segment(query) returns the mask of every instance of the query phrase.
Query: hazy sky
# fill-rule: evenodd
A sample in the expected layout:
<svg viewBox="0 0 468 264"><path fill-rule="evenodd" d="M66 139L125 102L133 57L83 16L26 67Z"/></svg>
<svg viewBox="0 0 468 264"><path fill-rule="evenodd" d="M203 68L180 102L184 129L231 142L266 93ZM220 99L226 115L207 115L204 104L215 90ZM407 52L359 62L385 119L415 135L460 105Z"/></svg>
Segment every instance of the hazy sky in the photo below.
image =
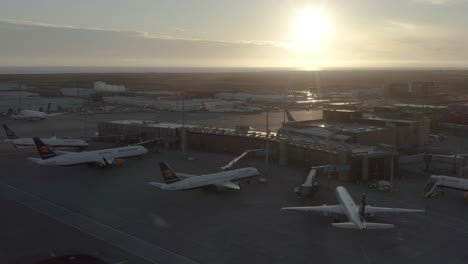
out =
<svg viewBox="0 0 468 264"><path fill-rule="evenodd" d="M358 0L304 1L282 0L186 0L23 0L0 0L0 66L133 66L192 67L196 66L211 67L287 67L310 68L360 66L398 67L405 66L442 67L447 66L468 67L468 0Z"/></svg>

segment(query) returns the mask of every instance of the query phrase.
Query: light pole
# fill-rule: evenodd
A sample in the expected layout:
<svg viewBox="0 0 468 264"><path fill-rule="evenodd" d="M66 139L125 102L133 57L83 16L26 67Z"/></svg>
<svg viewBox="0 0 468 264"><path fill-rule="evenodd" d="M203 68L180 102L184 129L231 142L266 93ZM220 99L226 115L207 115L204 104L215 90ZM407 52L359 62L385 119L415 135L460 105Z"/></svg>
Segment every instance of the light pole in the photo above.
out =
<svg viewBox="0 0 468 264"><path fill-rule="evenodd" d="M267 107L266 112L266 125L265 152L265 172L264 177L263 177L258 180L261 182L266 182L267 180L266 176L270 175L269 174L269 110Z"/></svg>
<svg viewBox="0 0 468 264"><path fill-rule="evenodd" d="M182 125L181 138L182 150L184 158L186 158L186 145L185 147L186 141L185 123L185 99L183 93L182 94Z"/></svg>
<svg viewBox="0 0 468 264"><path fill-rule="evenodd" d="M393 193L394 187L393 189L394 185L394 158L395 154L397 151L396 141L397 137L397 132L395 120L393 120L392 125L393 138L392 153L391 163L390 174L390 188Z"/></svg>
<svg viewBox="0 0 468 264"><path fill-rule="evenodd" d="M266 136L267 140L266 141L266 165L267 175L269 172L269 132L269 111L267 108L266 117Z"/></svg>
<svg viewBox="0 0 468 264"><path fill-rule="evenodd" d="M184 129L185 127L185 112L184 114L185 110L185 102L183 94L182 97L182 124Z"/></svg>
<svg viewBox="0 0 468 264"><path fill-rule="evenodd" d="M22 104L22 88L21 83L18 83L18 95L19 109L23 110L22 109L23 107Z"/></svg>
<svg viewBox="0 0 468 264"><path fill-rule="evenodd" d="M283 126L286 121L286 87L283 91Z"/></svg>

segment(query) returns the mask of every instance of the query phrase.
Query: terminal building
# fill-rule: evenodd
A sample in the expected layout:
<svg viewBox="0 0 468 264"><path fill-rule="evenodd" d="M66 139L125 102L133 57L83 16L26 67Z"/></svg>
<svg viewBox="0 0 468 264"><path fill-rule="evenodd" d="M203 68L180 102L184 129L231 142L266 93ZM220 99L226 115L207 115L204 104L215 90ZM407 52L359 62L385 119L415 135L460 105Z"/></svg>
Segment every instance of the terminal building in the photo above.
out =
<svg viewBox="0 0 468 264"><path fill-rule="evenodd" d="M434 95L438 88L437 84L433 82L411 81L407 83L392 83L387 86L387 93L389 97L394 98L413 97L430 96Z"/></svg>
<svg viewBox="0 0 468 264"><path fill-rule="evenodd" d="M447 110L444 114L442 118L442 122L446 123L464 125L468 125L468 103L464 102L460 103L457 103L451 104L447 106Z"/></svg>
<svg viewBox="0 0 468 264"><path fill-rule="evenodd" d="M380 147L361 144L347 143L345 138L336 141L321 137L312 137L308 135L287 135L247 130L241 130L168 123L153 121L129 120L102 122L98 123L98 131L101 136L113 136L119 141L134 140L148 140L156 138L162 138L161 146L170 147L180 147L185 146L186 150L204 151L218 153L230 153L235 155L249 149L268 149L268 151L256 156L265 158L265 153L269 153L269 159L282 165L288 166L311 167L316 166L331 165L335 168L334 173L335 177L340 180L366 182L381 179L390 179L392 172L397 172L397 158L393 150L387 147Z"/></svg>
<svg viewBox="0 0 468 264"><path fill-rule="evenodd" d="M369 109L356 104L347 104L346 106L334 105L323 110L323 119L313 120L291 121L285 122L277 133L269 133L244 129L232 129L152 121L128 120L101 122L98 125L99 134L106 136L118 135L118 140L148 140L162 137L162 145L169 147L182 148L186 150L202 151L218 153L229 153L235 155L249 149L268 149L268 152L256 156L263 156L268 153L269 159L282 165L308 167L332 165L334 169L334 174L337 179L347 181L367 182L379 180L389 180L393 177L398 177L398 153L412 153L420 151L424 145L429 143L430 124L431 118L423 113L413 114L401 111L398 107L377 107L373 109Z"/></svg>
<svg viewBox="0 0 468 264"><path fill-rule="evenodd" d="M336 176L339 180L366 182L384 179L389 180L393 177L398 177L398 155L404 153L416 153L421 151L425 145L429 143L430 136L431 122L436 113L445 110L440 107L423 107L424 111L420 111L420 105L400 105L369 108L358 103L332 103L323 107L323 119L295 121L292 117L289 122L284 122L278 133L269 133L247 129L232 129L152 121L126 120L98 123L99 135L119 135L119 140L148 140L156 138L163 138L162 145L197 151L204 151L218 153L229 153L235 155L249 149L269 149L258 157L268 153L269 159L282 165L308 167L332 165Z"/></svg>
<svg viewBox="0 0 468 264"><path fill-rule="evenodd" d="M281 130L281 134L285 136L299 135L336 141L343 143L365 145L381 147L386 146L400 152L409 152L414 151L429 143L430 123L430 118L424 117L401 117L394 114L387 115L377 112L358 109L353 110L333 109L323 109L323 119L286 122Z"/></svg>

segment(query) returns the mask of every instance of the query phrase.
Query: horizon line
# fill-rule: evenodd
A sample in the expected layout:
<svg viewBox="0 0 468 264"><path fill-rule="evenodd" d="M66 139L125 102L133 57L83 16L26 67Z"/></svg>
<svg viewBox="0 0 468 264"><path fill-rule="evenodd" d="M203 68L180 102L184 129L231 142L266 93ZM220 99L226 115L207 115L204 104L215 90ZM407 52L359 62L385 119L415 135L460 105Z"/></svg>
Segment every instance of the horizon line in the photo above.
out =
<svg viewBox="0 0 468 264"><path fill-rule="evenodd" d="M380 71L385 70L468 70L468 66L395 66L391 67L387 66L344 66L312 68L300 67L241 67L221 66L217 67L199 66L188 66L184 67L178 66L171 66L167 67L159 66L0 66L0 75L15 74L95 74L104 73L108 74L115 73L237 73L260 72L290 71L299 72L334 71L348 71L371 70L376 70Z"/></svg>

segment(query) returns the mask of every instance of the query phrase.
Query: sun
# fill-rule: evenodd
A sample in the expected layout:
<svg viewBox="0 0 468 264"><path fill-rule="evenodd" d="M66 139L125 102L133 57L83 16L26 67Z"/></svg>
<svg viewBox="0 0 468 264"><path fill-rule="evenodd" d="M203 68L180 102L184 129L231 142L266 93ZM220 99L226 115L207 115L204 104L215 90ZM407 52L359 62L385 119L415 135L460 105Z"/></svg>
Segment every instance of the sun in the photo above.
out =
<svg viewBox="0 0 468 264"><path fill-rule="evenodd" d="M298 11L296 14L293 26L294 30L295 39L310 47L318 44L323 39L330 29L328 16L326 12L322 9L318 8L310 8L310 7Z"/></svg>

